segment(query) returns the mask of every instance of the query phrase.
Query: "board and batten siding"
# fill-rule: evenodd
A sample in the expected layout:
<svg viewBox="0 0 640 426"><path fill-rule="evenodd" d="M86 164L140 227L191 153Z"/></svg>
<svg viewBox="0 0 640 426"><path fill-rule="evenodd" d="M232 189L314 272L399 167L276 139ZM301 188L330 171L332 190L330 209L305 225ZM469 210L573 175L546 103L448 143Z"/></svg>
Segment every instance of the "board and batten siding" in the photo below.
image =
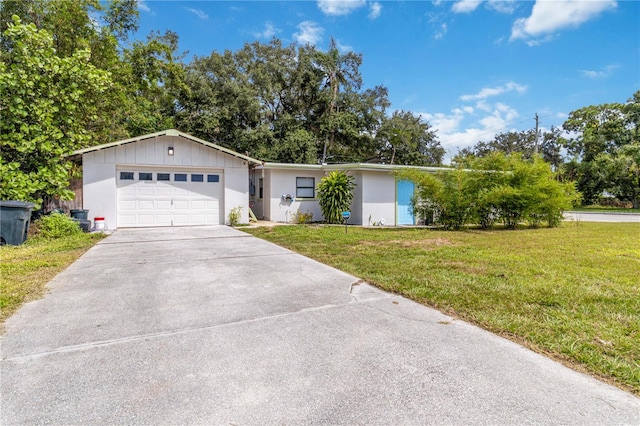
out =
<svg viewBox="0 0 640 426"><path fill-rule="evenodd" d="M137 169L144 167L160 168L203 169L223 170L224 194L224 217L227 218L231 208L242 206L241 222L248 223L248 166L244 160L179 136L164 135L90 152L83 154L83 166L84 208L89 210L89 220L97 216L105 217L107 227L113 229L117 227L117 194L116 171L130 166ZM174 155L168 155L168 147L174 147Z"/></svg>

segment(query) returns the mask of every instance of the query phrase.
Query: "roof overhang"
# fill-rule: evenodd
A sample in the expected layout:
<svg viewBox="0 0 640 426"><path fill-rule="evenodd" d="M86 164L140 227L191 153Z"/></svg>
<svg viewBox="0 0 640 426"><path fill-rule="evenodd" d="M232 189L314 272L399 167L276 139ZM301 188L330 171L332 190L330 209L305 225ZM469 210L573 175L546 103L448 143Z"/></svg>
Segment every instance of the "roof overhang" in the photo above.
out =
<svg viewBox="0 0 640 426"><path fill-rule="evenodd" d="M158 137L167 136L180 137L203 145L217 150L246 161L251 164L260 165L264 162L236 152L227 148L221 146L198 138L174 129L166 130L141 136L103 144L87 148L74 151L70 157L80 156L86 153L92 152L137 142Z"/></svg>
<svg viewBox="0 0 640 426"><path fill-rule="evenodd" d="M330 171L336 170L351 171L372 171L393 172L406 169L419 170L432 173L455 170L451 168L443 167L411 166L407 165L395 165L371 163L356 163L334 164L298 164L276 163L266 162L256 168L263 169L294 170L307 170Z"/></svg>

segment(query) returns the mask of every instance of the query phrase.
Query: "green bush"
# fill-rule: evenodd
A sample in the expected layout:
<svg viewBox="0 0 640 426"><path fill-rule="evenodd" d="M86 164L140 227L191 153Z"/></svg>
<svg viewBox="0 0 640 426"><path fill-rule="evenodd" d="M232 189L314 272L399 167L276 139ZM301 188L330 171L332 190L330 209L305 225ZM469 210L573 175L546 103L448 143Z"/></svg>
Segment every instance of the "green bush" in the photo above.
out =
<svg viewBox="0 0 640 426"><path fill-rule="evenodd" d="M37 229L37 237L40 237L48 239L55 239L69 236L82 234L83 232L79 224L68 216L60 213L54 213L48 216L44 216L38 220L36 225Z"/></svg>
<svg viewBox="0 0 640 426"><path fill-rule="evenodd" d="M490 228L496 220L502 221L507 229L514 229L521 223L526 221L531 227L537 227L544 222L550 227L558 226L562 219L562 211L570 209L579 196L572 183L564 183L557 181L548 163L537 157L531 160L524 160L521 156L496 153L483 158L467 157L464 170L460 168L435 175L415 170L406 170L398 173L399 178L412 180L417 188L413 203L414 212L419 213L429 210L435 210L435 223L446 229L458 229L467 224L476 224L485 229Z"/></svg>
<svg viewBox="0 0 640 426"><path fill-rule="evenodd" d="M241 218L241 212L242 208L243 207L239 206L238 207L232 208L229 214L229 225L233 227L238 226Z"/></svg>
<svg viewBox="0 0 640 426"><path fill-rule="evenodd" d="M332 171L320 181L318 185L318 190L317 194L321 210L325 221L331 224L338 224L343 223L342 212L349 210L353 196L353 190L356 186L353 182L354 178L341 171Z"/></svg>
<svg viewBox="0 0 640 426"><path fill-rule="evenodd" d="M298 210L294 216L293 221L294 223L301 224L307 224L312 222L313 218L313 213L311 212L302 213L302 212Z"/></svg>

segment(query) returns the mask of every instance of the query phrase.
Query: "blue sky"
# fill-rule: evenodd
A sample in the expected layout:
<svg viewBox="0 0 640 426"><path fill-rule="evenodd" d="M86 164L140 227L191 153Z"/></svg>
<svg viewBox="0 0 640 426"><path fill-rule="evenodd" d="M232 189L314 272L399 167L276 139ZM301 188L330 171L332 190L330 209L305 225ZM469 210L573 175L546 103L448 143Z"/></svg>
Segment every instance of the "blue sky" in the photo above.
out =
<svg viewBox="0 0 640 426"><path fill-rule="evenodd" d="M422 116L436 129L440 142L448 151L447 158L463 147L492 138L495 133L535 128L534 114L539 114L541 127L561 126L569 112L584 106L612 102L625 102L640 86L640 1L601 1L443 1L164 1L138 0L140 23L138 37L143 38L151 31L172 30L180 35L180 50L189 52L188 57L209 55L212 51L237 50L247 42L268 41L274 36L286 43L310 43L325 51L332 36L342 51L352 50L363 55L361 70L364 89L383 84L388 88L392 111L403 109Z"/></svg>

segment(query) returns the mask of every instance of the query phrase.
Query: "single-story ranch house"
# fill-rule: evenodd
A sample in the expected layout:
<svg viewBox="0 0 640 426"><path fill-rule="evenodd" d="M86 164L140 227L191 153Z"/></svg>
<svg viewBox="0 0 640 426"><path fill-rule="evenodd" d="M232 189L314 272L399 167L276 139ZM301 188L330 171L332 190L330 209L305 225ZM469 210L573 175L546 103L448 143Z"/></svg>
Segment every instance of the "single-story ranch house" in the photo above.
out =
<svg viewBox="0 0 640 426"><path fill-rule="evenodd" d="M76 151L73 157L82 161L83 177L82 191L83 209L88 210L88 218L103 217L107 228L181 226L226 224L232 209L241 207L241 222L249 222L249 208L260 219L282 222L292 222L297 213L312 213L314 221L323 220L317 197L317 185L326 174L333 170L342 170L353 176L356 185L349 223L365 225L403 225L416 223L408 204L414 191L410 181L397 180L393 171L406 166L361 163L323 165L270 163L261 161L173 129L151 134L92 147ZM441 169L433 167L417 167L422 170L434 172Z"/></svg>

